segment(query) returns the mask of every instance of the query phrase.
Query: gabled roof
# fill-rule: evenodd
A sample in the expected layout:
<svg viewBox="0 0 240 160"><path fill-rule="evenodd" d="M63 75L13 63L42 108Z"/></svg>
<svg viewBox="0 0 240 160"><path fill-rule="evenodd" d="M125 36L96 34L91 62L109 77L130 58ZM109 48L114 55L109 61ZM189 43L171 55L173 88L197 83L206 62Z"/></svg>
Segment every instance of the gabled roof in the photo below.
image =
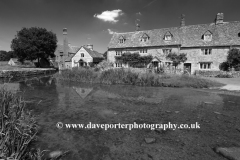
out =
<svg viewBox="0 0 240 160"><path fill-rule="evenodd" d="M176 27L174 28L168 28L149 30L141 31L122 33L114 33L112 37L108 46L110 48L119 48L138 47L157 46L173 45L177 45L181 44L178 28ZM172 40L168 42L164 41L163 37L167 31L171 31L171 32L173 36ZM150 37L152 37L146 42L141 42L140 40L144 33L145 33ZM127 37L125 43L118 43L118 37L121 36Z"/></svg>
<svg viewBox="0 0 240 160"><path fill-rule="evenodd" d="M165 36L172 36L171 32L167 31L169 32L166 32Z"/></svg>
<svg viewBox="0 0 240 160"><path fill-rule="evenodd" d="M84 46L82 46L90 55L92 58L103 58L103 55L100 53L96 51L90 49Z"/></svg>
<svg viewBox="0 0 240 160"><path fill-rule="evenodd" d="M240 45L240 39L238 35L240 31L240 24L239 20L234 22L225 22L221 24L216 25L215 23L193 25L181 27L166 28L140 31L121 33L114 33L112 37L108 46L109 49L114 48L121 48L144 47L156 46L177 45L181 45L181 47L189 47L212 46L221 46ZM211 31L212 35L212 41L203 41L202 36L206 31ZM147 42L143 42L139 41L139 40L144 33L145 33L151 37ZM168 31L173 35L171 41L166 42L163 38ZM118 37L122 35L126 37L125 43L118 43Z"/></svg>
<svg viewBox="0 0 240 160"><path fill-rule="evenodd" d="M149 37L145 32L142 36L142 38L146 37L149 38Z"/></svg>
<svg viewBox="0 0 240 160"><path fill-rule="evenodd" d="M78 51L77 50L75 54L70 54L70 56L65 59L65 62L70 62L77 52L83 47L89 54L92 58L103 58L103 55L100 53L96 51L90 49L84 46L83 46L79 48Z"/></svg>
<svg viewBox="0 0 240 160"><path fill-rule="evenodd" d="M209 31L207 31L202 35L212 35L212 32L208 30Z"/></svg>

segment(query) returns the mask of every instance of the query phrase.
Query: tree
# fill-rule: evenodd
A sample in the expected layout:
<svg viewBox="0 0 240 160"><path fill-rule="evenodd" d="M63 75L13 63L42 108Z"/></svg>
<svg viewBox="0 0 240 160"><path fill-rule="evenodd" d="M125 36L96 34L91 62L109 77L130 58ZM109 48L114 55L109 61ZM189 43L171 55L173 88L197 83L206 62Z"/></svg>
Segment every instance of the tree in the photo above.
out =
<svg viewBox="0 0 240 160"><path fill-rule="evenodd" d="M166 58L171 59L169 60L173 61L173 66L175 66L175 68L181 63L185 63L183 62L187 61L187 59L186 54L182 53L178 55L179 54L173 53L169 53L171 54L168 54Z"/></svg>
<svg viewBox="0 0 240 160"><path fill-rule="evenodd" d="M121 56L115 56L115 59L119 62L124 64L128 64L130 67L139 68L143 68L147 66L152 60L153 59L151 55L145 56L140 56L140 54L138 53L132 53L129 52L125 53Z"/></svg>
<svg viewBox="0 0 240 160"><path fill-rule="evenodd" d="M236 71L240 71L240 50L236 48L232 48L234 49L229 50L228 54L227 59L225 62L221 63L219 67L221 69L219 70L229 71L230 68L234 68Z"/></svg>
<svg viewBox="0 0 240 160"><path fill-rule="evenodd" d="M50 57L52 58L55 57L54 53L57 46L57 39L56 34L50 31L48 31L44 28L34 27L30 27L32 28L23 28L22 30L18 31L16 36L15 37L12 41L11 47L12 49L16 54L19 60L19 61L23 62L25 60L33 60L38 59L38 64L40 59L46 59Z"/></svg>
<svg viewBox="0 0 240 160"><path fill-rule="evenodd" d="M16 54L12 51L7 51L9 52L2 50L0 52L0 61L8 61L12 58L16 58Z"/></svg>

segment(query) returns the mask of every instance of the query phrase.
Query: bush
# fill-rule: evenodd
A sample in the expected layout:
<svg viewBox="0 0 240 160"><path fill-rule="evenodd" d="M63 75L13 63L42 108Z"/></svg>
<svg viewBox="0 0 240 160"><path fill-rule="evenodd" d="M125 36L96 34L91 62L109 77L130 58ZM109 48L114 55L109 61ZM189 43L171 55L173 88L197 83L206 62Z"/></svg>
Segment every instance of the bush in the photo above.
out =
<svg viewBox="0 0 240 160"><path fill-rule="evenodd" d="M113 68L113 63L109 62L105 60L101 62L93 69L96 71L102 70L106 70L112 68Z"/></svg>
<svg viewBox="0 0 240 160"><path fill-rule="evenodd" d="M219 65L219 69L224 71L228 71L230 66L228 62L224 62Z"/></svg>
<svg viewBox="0 0 240 160"><path fill-rule="evenodd" d="M233 75L230 73L226 73L228 72L224 73L221 73L215 76L215 77L220 78L233 78Z"/></svg>

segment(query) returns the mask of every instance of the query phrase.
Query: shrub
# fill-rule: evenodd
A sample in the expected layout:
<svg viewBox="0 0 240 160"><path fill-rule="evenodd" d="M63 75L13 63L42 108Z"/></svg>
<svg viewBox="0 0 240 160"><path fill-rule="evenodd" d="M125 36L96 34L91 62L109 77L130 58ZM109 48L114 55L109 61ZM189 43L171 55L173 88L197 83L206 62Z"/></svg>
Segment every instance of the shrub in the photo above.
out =
<svg viewBox="0 0 240 160"><path fill-rule="evenodd" d="M230 73L226 73L228 72L224 73L221 73L215 76L215 77L220 78L233 78L233 75Z"/></svg>

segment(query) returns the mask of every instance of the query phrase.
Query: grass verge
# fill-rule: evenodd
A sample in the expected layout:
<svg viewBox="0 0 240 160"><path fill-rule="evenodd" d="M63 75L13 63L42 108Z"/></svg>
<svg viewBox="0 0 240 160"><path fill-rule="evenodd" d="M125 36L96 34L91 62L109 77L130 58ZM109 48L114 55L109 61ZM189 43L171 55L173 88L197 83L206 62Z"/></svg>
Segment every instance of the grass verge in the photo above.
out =
<svg viewBox="0 0 240 160"><path fill-rule="evenodd" d="M222 84L214 81L209 80L194 76L178 75L157 74L153 73L139 73L133 72L129 70L123 69L110 69L103 71L95 71L94 69L90 68L74 68L71 70L66 70L61 72L61 74L56 75L56 78L66 81L87 82L91 83L114 84L124 84L142 86L146 86L169 87L182 87L205 88L222 86Z"/></svg>

